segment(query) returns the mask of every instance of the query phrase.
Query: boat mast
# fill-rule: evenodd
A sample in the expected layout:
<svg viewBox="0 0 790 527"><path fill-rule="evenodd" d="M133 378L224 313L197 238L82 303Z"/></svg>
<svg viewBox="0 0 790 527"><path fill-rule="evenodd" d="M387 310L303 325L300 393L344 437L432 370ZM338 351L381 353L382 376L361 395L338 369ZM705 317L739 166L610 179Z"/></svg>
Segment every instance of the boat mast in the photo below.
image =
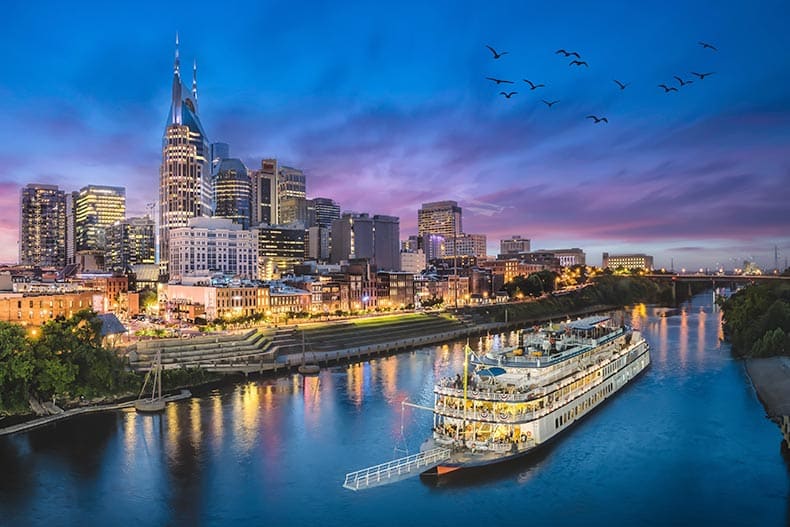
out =
<svg viewBox="0 0 790 527"><path fill-rule="evenodd" d="M152 399L159 399L162 397L161 376L162 363L161 362L161 350L157 350L157 365L156 369L157 385L156 387L158 391L158 397L155 395Z"/></svg>
<svg viewBox="0 0 790 527"><path fill-rule="evenodd" d="M465 357L464 364L463 387L463 432L465 436L465 430L467 418L467 399L468 377L468 361L470 349L468 341L464 349Z"/></svg>

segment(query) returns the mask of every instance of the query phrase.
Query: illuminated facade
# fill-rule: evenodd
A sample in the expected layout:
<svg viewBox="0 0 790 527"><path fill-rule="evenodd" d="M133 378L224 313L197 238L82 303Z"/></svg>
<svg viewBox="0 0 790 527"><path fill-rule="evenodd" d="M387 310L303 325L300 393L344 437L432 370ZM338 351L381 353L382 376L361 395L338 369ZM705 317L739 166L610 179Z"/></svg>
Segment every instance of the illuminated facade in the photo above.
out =
<svg viewBox="0 0 790 527"><path fill-rule="evenodd" d="M440 257L451 257L456 255L461 256L480 256L485 257L487 253L486 245L487 239L485 234L472 234L462 233L454 239L450 238L445 240L444 249L443 253Z"/></svg>
<svg viewBox="0 0 790 527"><path fill-rule="evenodd" d="M248 279L255 279L258 275L258 261L257 230L243 230L241 226L226 218L191 218L187 226L173 229L170 234L170 281L178 282L185 277L205 275L216 272Z"/></svg>
<svg viewBox="0 0 790 527"><path fill-rule="evenodd" d="M278 279L284 275L292 273L294 266L304 260L306 251L305 229L300 224L290 225L261 226L257 229L258 237L258 255L259 279L266 280Z"/></svg>
<svg viewBox="0 0 790 527"><path fill-rule="evenodd" d="M126 202L125 189L121 187L89 185L84 187L77 193L74 206L75 251L81 251L96 250L103 251L107 249L107 229L115 223L125 217L126 209Z"/></svg>
<svg viewBox="0 0 790 527"><path fill-rule="evenodd" d="M605 268L615 269L619 267L622 267L626 269L640 269L653 270L653 256L639 253L640 254L623 254L615 255L604 252L602 258L602 267Z"/></svg>
<svg viewBox="0 0 790 527"><path fill-rule="evenodd" d="M105 261L106 269L114 271L123 271L139 264L155 264L155 223L149 216L135 217L118 221L107 229L107 257Z"/></svg>
<svg viewBox="0 0 790 527"><path fill-rule="evenodd" d="M47 267L63 267L66 263L67 215L66 210L67 204L66 193L53 185L29 184L21 189L20 210L19 256L19 264Z"/></svg>
<svg viewBox="0 0 790 527"><path fill-rule="evenodd" d="M41 326L46 322L60 316L69 318L78 311L92 307L94 293L89 291L58 294L26 295L19 293L12 293L0 294L0 321L29 326Z"/></svg>
<svg viewBox="0 0 790 527"><path fill-rule="evenodd" d="M280 166L277 172L276 187L277 185L276 197L278 208L277 223L282 224L288 223L287 219L284 217L283 208L286 202L290 203L294 202L289 198L297 198L306 199L306 178L302 170L286 166ZM289 205L292 209L294 205Z"/></svg>
<svg viewBox="0 0 790 527"><path fill-rule="evenodd" d="M462 213L462 209L458 205L456 201L443 201L439 202L424 203L418 211L418 236L421 238L427 234L435 234L443 236L449 240L454 236L459 236L462 231L462 225L461 221Z"/></svg>
<svg viewBox="0 0 790 527"><path fill-rule="evenodd" d="M262 224L270 225L277 222L278 214L277 183L278 163L276 159L270 158L261 160L261 168L255 171L250 171L251 179L251 199L252 203L251 210L251 224L254 228Z"/></svg>
<svg viewBox="0 0 790 527"><path fill-rule="evenodd" d="M160 169L159 208L159 259L161 272L167 276L169 272L170 236L171 230L180 227L185 227L191 218L211 215L211 191L210 168L207 158L210 154L208 141L198 116L198 104L196 74L196 66L193 70L193 81L191 91L184 85L181 78L177 38L175 56L171 106L163 139L162 162Z"/></svg>
<svg viewBox="0 0 790 527"><path fill-rule="evenodd" d="M220 161L212 178L212 184L215 208L214 216L228 219L240 225L245 229L249 229L251 217L251 183L247 169L239 159L231 158L225 158Z"/></svg>

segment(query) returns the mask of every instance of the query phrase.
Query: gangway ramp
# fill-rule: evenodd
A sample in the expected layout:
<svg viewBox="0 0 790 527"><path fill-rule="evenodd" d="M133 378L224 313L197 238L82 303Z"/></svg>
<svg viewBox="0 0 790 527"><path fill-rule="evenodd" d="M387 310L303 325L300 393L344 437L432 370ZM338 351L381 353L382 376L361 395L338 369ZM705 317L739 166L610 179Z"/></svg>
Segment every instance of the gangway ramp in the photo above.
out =
<svg viewBox="0 0 790 527"><path fill-rule="evenodd" d="M360 470L346 474L343 487L355 491L399 481L432 467L449 458L451 454L450 448L439 447Z"/></svg>

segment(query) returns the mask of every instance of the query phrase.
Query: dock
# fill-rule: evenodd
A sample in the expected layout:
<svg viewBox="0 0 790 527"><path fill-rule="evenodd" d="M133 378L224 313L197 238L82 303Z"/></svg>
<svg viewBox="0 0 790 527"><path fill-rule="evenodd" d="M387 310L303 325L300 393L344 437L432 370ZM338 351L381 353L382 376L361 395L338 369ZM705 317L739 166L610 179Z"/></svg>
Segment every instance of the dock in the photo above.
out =
<svg viewBox="0 0 790 527"><path fill-rule="evenodd" d="M25 432L51 424L61 420L79 415L98 412L111 411L134 407L135 400L103 405L97 405L80 407L68 410L62 411L53 415L42 417L0 429L0 436L9 435L21 432ZM181 392L170 396L164 397L165 403L178 401L192 397L190 390L181 390Z"/></svg>
<svg viewBox="0 0 790 527"><path fill-rule="evenodd" d="M452 451L448 448L439 447L385 463L348 473L344 479L343 487L350 490L356 491L391 483L416 475L439 464L450 457Z"/></svg>

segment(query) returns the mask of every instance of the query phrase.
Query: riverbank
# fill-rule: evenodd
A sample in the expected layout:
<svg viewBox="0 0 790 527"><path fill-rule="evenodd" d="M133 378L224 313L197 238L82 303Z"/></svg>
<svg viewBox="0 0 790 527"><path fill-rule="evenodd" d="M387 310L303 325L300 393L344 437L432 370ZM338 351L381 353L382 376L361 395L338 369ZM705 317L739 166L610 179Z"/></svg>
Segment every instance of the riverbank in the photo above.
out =
<svg viewBox="0 0 790 527"><path fill-rule="evenodd" d="M134 407L136 400L131 400L122 402L73 408L62 412L43 417L39 417L15 424L0 428L0 436L9 435L21 432L25 432L54 423L58 421L80 415L91 413L117 410ZM191 392L188 390L181 390L180 393L164 397L166 403L182 400L191 397Z"/></svg>
<svg viewBox="0 0 790 527"><path fill-rule="evenodd" d="M778 423L783 416L790 415L790 357L777 356L775 357L746 359L745 364L746 370L761 402L765 408L767 416Z"/></svg>

